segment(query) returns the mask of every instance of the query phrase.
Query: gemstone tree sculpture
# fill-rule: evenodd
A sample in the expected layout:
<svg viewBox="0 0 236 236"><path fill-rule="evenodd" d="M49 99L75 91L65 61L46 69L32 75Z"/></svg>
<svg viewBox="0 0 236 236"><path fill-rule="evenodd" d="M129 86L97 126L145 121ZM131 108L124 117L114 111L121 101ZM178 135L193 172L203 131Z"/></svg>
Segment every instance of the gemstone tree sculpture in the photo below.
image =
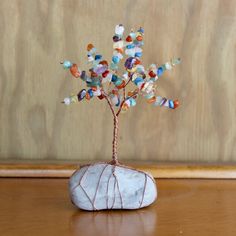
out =
<svg viewBox="0 0 236 236"><path fill-rule="evenodd" d="M170 70L176 65L180 63L180 59L173 59L158 67L156 64L151 64L146 70L141 61L144 31L142 27L136 32L132 30L123 41L124 26L120 24L115 27L115 34L113 37L113 55L110 64L99 55L96 49L92 44L88 44L87 49L88 62L92 64L88 73L79 69L78 65L67 61L62 62L65 69L69 69L71 73L75 78L79 78L84 81L88 88L80 90L77 95L73 95L65 98L63 103L67 105L78 102L91 100L95 98L106 101L111 109L114 121L114 126L112 148L112 160L107 163L102 163L84 166L73 174L70 180L70 190L72 201L75 205L82 209L89 210L114 209L136 209L150 205L156 198L157 194L155 182L151 175L119 164L117 153L118 127L118 118L121 113L136 105L137 100L139 96L144 97L148 103L157 106L173 109L177 108L179 104L178 100L172 100L156 95L155 84L158 79L166 70ZM125 55L127 55L124 65L126 72L122 75L118 75L118 68L119 64ZM131 83L136 87L128 92L126 87Z"/></svg>

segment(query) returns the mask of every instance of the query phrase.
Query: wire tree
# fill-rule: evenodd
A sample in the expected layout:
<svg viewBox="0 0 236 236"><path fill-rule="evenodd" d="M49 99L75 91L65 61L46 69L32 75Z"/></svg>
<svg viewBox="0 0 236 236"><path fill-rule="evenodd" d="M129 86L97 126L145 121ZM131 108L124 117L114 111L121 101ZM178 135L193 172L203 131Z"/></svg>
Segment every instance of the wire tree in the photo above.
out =
<svg viewBox="0 0 236 236"><path fill-rule="evenodd" d="M171 70L176 65L180 63L180 58L173 59L160 66L152 63L146 70L141 61L143 41L144 29L140 27L136 32L132 30L125 39L123 39L124 29L124 25L120 24L115 27L115 33L113 37L113 55L110 64L99 54L93 44L88 44L87 51L88 63L92 64L87 74L86 71L80 69L76 64L66 60L61 63L65 69L69 69L71 73L75 78L79 78L86 83L87 89L83 89L76 95L69 96L64 99L63 103L67 105L85 100L88 101L96 97L101 100L106 100L112 113L114 120L114 124L112 148L112 160L110 164L119 165L117 153L118 129L118 118L121 113L136 105L137 99L140 95L148 101L146 102L155 106L166 107L172 109L179 107L179 101L169 99L156 95L155 83L166 70ZM124 54L127 55L124 65L126 72L120 76L118 73L119 64L124 57ZM135 85L135 89L127 91L127 87L130 83L131 82Z"/></svg>

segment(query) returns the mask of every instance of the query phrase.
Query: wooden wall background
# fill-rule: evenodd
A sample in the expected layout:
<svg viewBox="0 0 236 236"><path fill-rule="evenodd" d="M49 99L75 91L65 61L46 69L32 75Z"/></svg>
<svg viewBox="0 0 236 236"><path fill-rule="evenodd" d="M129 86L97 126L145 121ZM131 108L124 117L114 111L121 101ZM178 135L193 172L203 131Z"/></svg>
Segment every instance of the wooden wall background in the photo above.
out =
<svg viewBox="0 0 236 236"><path fill-rule="evenodd" d="M1 31L0 44L1 55L0 71L0 159L56 159L61 160L76 159L80 160L107 159L111 158L112 118L106 103L94 99L88 106L86 102L67 107L60 103L63 98L72 92L76 92L82 87L82 83L72 79L68 72L63 70L59 62L65 58L79 63L81 68L89 68L86 64L86 44L92 41L106 59L112 56L112 37L116 23L123 23L127 30L143 26L145 30L145 42L143 60L144 65L152 63L162 64L174 56L181 56L182 64L166 74L158 81L158 90L160 94L179 99L182 105L177 111L154 107L141 100L137 106L121 117L120 124L120 134L119 153L122 160L130 159L168 161L215 162L227 162L236 161L236 19L236 0L136 0L98 0L10 0L0 0L0 27Z"/></svg>

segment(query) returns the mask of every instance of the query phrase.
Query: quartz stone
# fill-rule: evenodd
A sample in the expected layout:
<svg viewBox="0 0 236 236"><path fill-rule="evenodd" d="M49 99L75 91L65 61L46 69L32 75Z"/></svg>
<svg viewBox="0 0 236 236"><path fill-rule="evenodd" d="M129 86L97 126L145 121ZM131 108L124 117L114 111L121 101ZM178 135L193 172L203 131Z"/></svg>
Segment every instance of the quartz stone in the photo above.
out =
<svg viewBox="0 0 236 236"><path fill-rule="evenodd" d="M109 209L139 209L150 205L157 199L157 190L155 180L150 174L122 165L114 165L106 163L98 163L85 166L74 172L69 181L69 188L72 201L78 208L91 211Z"/></svg>

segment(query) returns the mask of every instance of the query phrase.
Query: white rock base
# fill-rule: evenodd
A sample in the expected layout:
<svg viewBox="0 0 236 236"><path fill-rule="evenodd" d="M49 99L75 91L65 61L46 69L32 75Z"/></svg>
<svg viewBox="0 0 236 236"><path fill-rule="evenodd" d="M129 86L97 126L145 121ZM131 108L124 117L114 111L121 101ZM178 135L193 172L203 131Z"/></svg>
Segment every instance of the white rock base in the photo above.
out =
<svg viewBox="0 0 236 236"><path fill-rule="evenodd" d="M74 172L70 179L69 184L70 193L72 201L78 208L91 211L109 209L137 209L145 207L153 203L157 197L157 190L155 180L150 174L121 165L114 165L106 163L97 163L90 165L84 166L80 169Z"/></svg>

